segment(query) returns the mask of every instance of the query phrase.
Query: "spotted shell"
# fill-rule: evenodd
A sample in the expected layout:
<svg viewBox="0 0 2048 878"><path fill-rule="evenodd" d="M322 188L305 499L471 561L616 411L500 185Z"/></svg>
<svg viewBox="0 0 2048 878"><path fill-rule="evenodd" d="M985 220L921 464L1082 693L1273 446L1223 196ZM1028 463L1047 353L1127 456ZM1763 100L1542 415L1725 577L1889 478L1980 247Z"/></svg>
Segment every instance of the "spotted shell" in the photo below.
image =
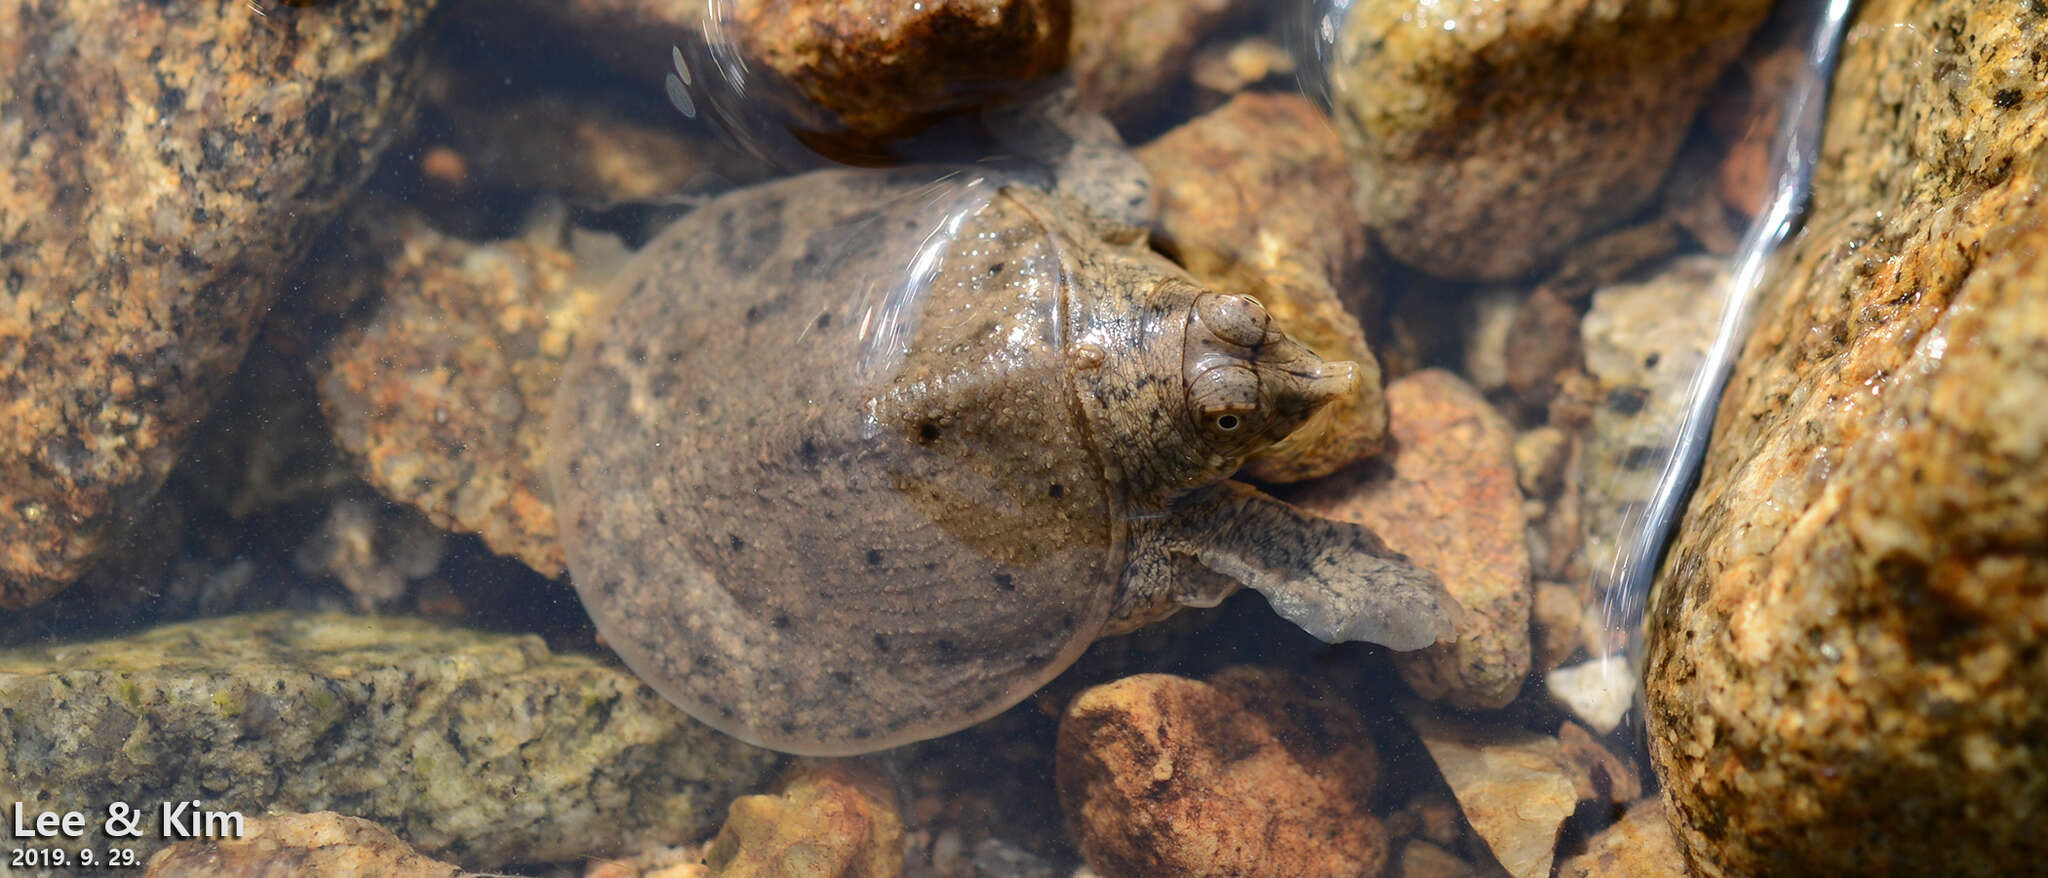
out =
<svg viewBox="0 0 2048 878"><path fill-rule="evenodd" d="M819 756L873 750L957 730L1011 706L1070 664L1102 629L1115 595L1125 532L1117 497L1072 397L1072 366L1088 326L1069 251L1089 243L1064 239L1002 190L1000 180L967 172L934 184L929 171L822 171L726 194L673 224L628 265L595 322L582 330L561 384L551 433L554 491L573 581L605 640L640 676L693 716L746 742Z"/></svg>

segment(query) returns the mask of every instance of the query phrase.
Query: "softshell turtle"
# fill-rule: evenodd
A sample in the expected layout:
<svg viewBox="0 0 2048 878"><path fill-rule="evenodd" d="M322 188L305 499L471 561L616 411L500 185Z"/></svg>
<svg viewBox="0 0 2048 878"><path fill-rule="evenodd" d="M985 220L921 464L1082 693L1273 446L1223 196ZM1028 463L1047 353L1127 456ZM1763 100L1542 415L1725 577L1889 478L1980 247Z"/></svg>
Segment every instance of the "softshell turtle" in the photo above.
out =
<svg viewBox="0 0 2048 878"><path fill-rule="evenodd" d="M695 717L745 741L785 751L826 756L876 750L961 729L1011 706L1071 664L1089 642L1193 605L1213 605L1241 583L1261 591L1280 613L1326 641L1366 640L1409 651L1452 636L1458 607L1437 582L1359 526L1310 516L1228 477L1248 455L1286 435L1355 380L1352 363L1327 363L1277 329L1255 299L1207 291L1145 245L1143 230L997 171L967 167L934 184L932 168L816 171L722 195L672 225L638 254L580 338L565 372L552 427L554 491L572 578L605 639L641 677Z"/></svg>

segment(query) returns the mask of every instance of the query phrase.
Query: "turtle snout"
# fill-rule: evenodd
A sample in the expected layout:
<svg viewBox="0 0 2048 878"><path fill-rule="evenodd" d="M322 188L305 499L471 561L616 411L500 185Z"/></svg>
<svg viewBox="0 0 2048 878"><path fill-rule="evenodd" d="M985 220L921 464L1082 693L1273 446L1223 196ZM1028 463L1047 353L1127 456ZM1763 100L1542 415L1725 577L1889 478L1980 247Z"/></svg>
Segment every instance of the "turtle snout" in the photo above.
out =
<svg viewBox="0 0 2048 878"><path fill-rule="evenodd" d="M1359 369L1356 363L1349 361L1325 361L1309 374L1309 395L1318 406L1355 393L1359 377Z"/></svg>

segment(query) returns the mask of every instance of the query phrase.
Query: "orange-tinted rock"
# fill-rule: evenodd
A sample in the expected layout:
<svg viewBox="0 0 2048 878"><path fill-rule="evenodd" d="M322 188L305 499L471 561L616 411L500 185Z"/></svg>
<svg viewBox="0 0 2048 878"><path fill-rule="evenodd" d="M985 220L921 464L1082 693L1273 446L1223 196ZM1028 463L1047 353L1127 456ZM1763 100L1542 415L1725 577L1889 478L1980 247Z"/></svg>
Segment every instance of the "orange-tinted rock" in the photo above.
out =
<svg viewBox="0 0 2048 878"><path fill-rule="evenodd" d="M363 819L326 811L307 814L285 814L245 819L244 832L238 837L180 842L151 856L145 878L267 878L290 875L341 878L376 876L383 878L460 878L469 874L456 866L426 857L381 826Z"/></svg>
<svg viewBox="0 0 2048 878"><path fill-rule="evenodd" d="M704 854L710 878L897 878L903 867L903 825L895 807L893 793L884 781L850 765L810 762L792 771L781 783L778 794L745 796L733 801L726 824Z"/></svg>
<svg viewBox="0 0 2048 878"><path fill-rule="evenodd" d="M1249 475L1271 481L1293 481L1325 475L1379 450L1386 436L1387 414L1378 363L1365 341L1364 330L1339 297L1368 249L1364 233L1348 203L1349 177L1343 151L1326 117L1310 103L1295 95L1246 94L1172 131L1137 151L1157 185L1157 240L1197 279L1217 289L1253 294L1291 335L1328 359L1350 360L1360 365L1357 392L1324 408L1307 424L1247 464Z"/></svg>
<svg viewBox="0 0 2048 878"><path fill-rule="evenodd" d="M1105 878L1347 878L1378 874L1387 857L1383 828L1366 809L1377 772L1377 759L1364 724L1353 709L1303 680L1263 669L1232 668L1205 683L1169 675L1143 674L1085 690L1068 708L1059 730L1058 781L1069 829L1092 868Z"/></svg>
<svg viewBox="0 0 2048 878"><path fill-rule="evenodd" d="M198 0L139 8L123 2L87 2L0 5L0 106L8 107L0 138L0 334L0 607L19 608L39 601L77 579L160 485L195 425L220 396L289 269L340 201L363 178L411 108L415 37L433 2L370 0L270 16L257 15L244 0Z"/></svg>
<svg viewBox="0 0 2048 878"><path fill-rule="evenodd" d="M1395 257L1429 273L1461 279L1509 280L1539 269L1573 247L1585 234L1623 221L1653 197L1706 92L1772 6L1768 0L1620 0L1588 0L1449 3L1402 1L1350 4L1334 48L1333 84L1338 120L1356 159L1360 210Z"/></svg>
<svg viewBox="0 0 2048 878"><path fill-rule="evenodd" d="M2048 213L2040 196L2048 180L2048 31L2039 2L1877 2L1860 4L1834 88L1810 217L1757 306L1756 321L1720 407L1700 486L1665 564L1649 619L1648 691L1650 748L1682 850L1699 875L1864 874L1983 876L2037 873L2048 856L2048 653L2048 304Z"/></svg>
<svg viewBox="0 0 2048 878"><path fill-rule="evenodd" d="M1067 61L1071 11L1063 0L925 0L916 4L889 0L736 0L725 29L750 67L776 75L809 103L791 107L800 121L825 134L844 132L863 139L882 139L914 130L938 113L978 103L990 95L1057 72Z"/></svg>
<svg viewBox="0 0 2048 878"><path fill-rule="evenodd" d="M1367 526L1422 567L1436 574L1465 608L1456 641L1393 657L1403 678L1419 695L1466 708L1499 708L1518 694L1530 669L1530 571L1522 497L1513 460L1511 428L1474 389L1450 372L1427 370L1407 375L1388 386L1394 446L1386 464L1368 464L1309 485L1286 498L1308 510Z"/></svg>
<svg viewBox="0 0 2048 878"><path fill-rule="evenodd" d="M413 505L445 529L478 534L493 550L516 557L546 575L558 575L564 566L544 474L547 429L556 381L578 320L596 303L612 268L625 254L615 241L600 236L578 237L579 248L565 245L555 228L543 225L525 237L481 245L442 235L412 213L378 202L362 208L355 221L379 230L353 281L382 290L382 301L367 322L352 328L331 346L320 385L322 403L338 445L361 463L364 478L397 501Z"/></svg>

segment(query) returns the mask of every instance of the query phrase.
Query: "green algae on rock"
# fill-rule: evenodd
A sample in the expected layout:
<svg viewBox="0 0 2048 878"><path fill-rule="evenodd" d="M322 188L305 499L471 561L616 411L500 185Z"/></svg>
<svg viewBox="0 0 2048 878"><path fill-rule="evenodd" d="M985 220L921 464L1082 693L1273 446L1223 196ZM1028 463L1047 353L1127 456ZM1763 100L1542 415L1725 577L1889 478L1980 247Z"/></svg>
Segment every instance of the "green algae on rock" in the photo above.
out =
<svg viewBox="0 0 2048 878"><path fill-rule="evenodd" d="M1354 154L1360 212L1396 258L1428 273L1451 278L1497 281L1516 279L1548 264L1588 233L1620 222L1653 197L1706 92L1771 8L1769 0L1464 0L1456 1L1352 3L1335 43L1332 82L1337 119Z"/></svg>
<svg viewBox="0 0 2048 878"><path fill-rule="evenodd" d="M538 637L488 634L411 619L325 615L261 614L170 625L118 639L9 651L0 661L0 799L96 813L112 801L199 799L212 809L336 811L378 821L427 854L483 869L514 861L551 862L697 836L715 827L726 801L763 780L777 760L687 719L622 669L584 656L551 653Z"/></svg>
<svg viewBox="0 0 2048 878"><path fill-rule="evenodd" d="M1835 82L1809 220L1757 307L1757 321L1721 403L1701 482L1658 582L1649 620L1648 721L1651 752L1684 856L1701 876L1824 874L1993 876L2038 872L2048 852L2048 648L2048 329L2048 215L2040 196L2048 177L2048 19L2037 0L1878 0L1860 5Z"/></svg>
<svg viewBox="0 0 2048 878"><path fill-rule="evenodd" d="M19 608L40 601L76 580L162 482L191 430L223 391L287 271L342 197L363 179L412 106L413 46L434 3L426 0L363 0L278 18L260 16L242 0L199 0L141 7L119 2L0 3L0 105L10 109L0 131L0 284L12 306L0 311L0 570L0 607Z"/></svg>

